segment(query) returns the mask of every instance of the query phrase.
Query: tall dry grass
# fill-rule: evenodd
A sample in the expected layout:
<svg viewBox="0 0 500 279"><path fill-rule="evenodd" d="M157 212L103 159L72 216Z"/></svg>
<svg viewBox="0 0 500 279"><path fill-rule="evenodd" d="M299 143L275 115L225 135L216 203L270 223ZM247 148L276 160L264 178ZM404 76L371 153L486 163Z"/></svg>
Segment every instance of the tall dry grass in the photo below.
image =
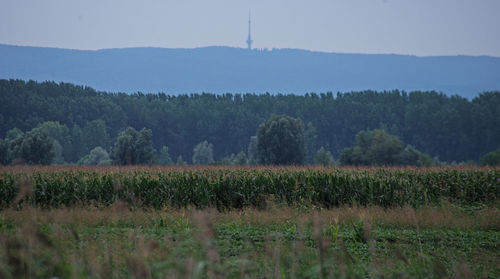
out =
<svg viewBox="0 0 500 279"><path fill-rule="evenodd" d="M87 226L91 227L121 223L136 226L152 226L160 218L165 226L174 225L177 220L184 219L188 222L194 222L190 219L195 212L202 212L202 220L214 224L237 222L258 225L267 225L275 223L294 222L302 224L311 223L315 220L324 224L334 223L339 225L348 224L358 220L363 220L370 223L392 228L450 229L471 230L500 230L500 209L495 207L478 210L472 213L451 205L439 207L423 207L416 209L409 206L386 209L376 206L364 207L360 206L352 207L345 206L331 209L313 209L303 210L292 207L275 206L264 210L249 208L238 210L220 212L215 209L206 209L202 211L192 208L168 208L161 210L134 208L124 203L116 203L109 207L80 207L58 208L47 210L34 207L27 207L20 210L10 208L0 211L1 220L20 227L33 222L40 224L56 224L74 226ZM196 223L202 223L200 219L196 219Z"/></svg>
<svg viewBox="0 0 500 279"><path fill-rule="evenodd" d="M306 278L309 271L316 278L353 278L359 276L373 278L383 277L390 274L412 277L412 268L422 269L423 274L459 278L474 276L469 263L453 262L451 267L427 255L428 251L422 248L420 237L417 244L411 239L395 240L397 244L385 243L375 239L372 233L377 227L416 230L458 230L465 231L500 231L499 209L489 208L469 213L452 206L415 208L409 207L385 209L378 207L342 207L331 209L314 209L304 210L291 207L273 206L264 211L250 208L223 212L213 209L199 210L192 208L155 210L132 207L125 203L116 203L108 207L77 207L46 209L27 207L20 210L10 209L0 211L0 277L5 278L49 277L86 278L247 278L263 277L270 278ZM239 239L238 231L248 225L257 228L271 228L277 225L279 234L275 232L262 236L263 240ZM480 263L500 260L498 256L479 251L473 260ZM367 248L369 263L364 263L356 253ZM231 245L249 246L237 253L231 252ZM340 226L345 230L342 237L336 235L334 230ZM235 233L234 237L221 237L218 233ZM228 244L221 243L221 239L236 242ZM420 251L417 258L413 256L415 248ZM294 233L287 236L292 228Z"/></svg>

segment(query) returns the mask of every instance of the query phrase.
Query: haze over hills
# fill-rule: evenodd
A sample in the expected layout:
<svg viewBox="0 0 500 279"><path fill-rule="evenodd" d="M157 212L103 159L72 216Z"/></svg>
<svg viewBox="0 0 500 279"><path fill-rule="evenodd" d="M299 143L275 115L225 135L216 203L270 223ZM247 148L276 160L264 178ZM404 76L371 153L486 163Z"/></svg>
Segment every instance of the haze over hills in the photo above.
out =
<svg viewBox="0 0 500 279"><path fill-rule="evenodd" d="M91 86L99 90L115 92L164 92L170 94L210 92L215 93L240 93L253 92L288 93L303 94L307 92L342 92L367 89L378 90L400 89L409 91L414 90L437 90L450 95L455 94L470 98L484 91L500 90L500 58L485 56L444 56L422 57L404 55L354 54L327 53L293 49L265 50L254 50L226 47L209 47L189 49L143 48L106 49L94 51L4 45L0 43L0 78L9 78L62 81Z"/></svg>

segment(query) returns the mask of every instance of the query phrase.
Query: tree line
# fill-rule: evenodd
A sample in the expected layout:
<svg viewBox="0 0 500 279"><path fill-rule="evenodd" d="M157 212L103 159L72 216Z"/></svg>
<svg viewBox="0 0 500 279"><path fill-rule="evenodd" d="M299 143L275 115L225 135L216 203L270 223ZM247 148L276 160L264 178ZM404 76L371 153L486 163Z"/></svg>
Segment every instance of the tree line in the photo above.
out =
<svg viewBox="0 0 500 279"><path fill-rule="evenodd" d="M133 94L100 92L88 87L64 83L12 80L0 80L0 138L11 139L22 132L25 137L34 129L46 132L54 141L54 163L75 163L102 157L102 161L111 160L112 150L120 134L132 127L137 131L143 129L151 131L151 141L157 159L170 163L194 163L195 158L203 158L213 162L242 161L245 154L249 163L257 159L250 151L256 149L257 128L274 114L285 115L302 120L304 136L304 163L314 163L318 151L322 150L320 157L341 159L358 154L363 149L354 150L358 140L358 132L380 130L401 140L401 150L407 149L407 154L426 154L431 158L446 162L476 160L488 153L500 148L500 92L485 92L471 100L456 96L448 96L437 92L371 91L298 95L244 94L226 94L218 95L205 93L173 96L161 93L155 94L144 94L140 92ZM361 164L368 160L355 155L353 160ZM198 149L204 156L194 156L197 144L202 144ZM102 151L107 151L109 159L105 155ZM352 148L351 153L345 148Z"/></svg>
<svg viewBox="0 0 500 279"><path fill-rule="evenodd" d="M215 164L232 165L302 165L306 163L306 150L304 127L302 121L285 115L272 115L269 119L259 125L256 136L252 136L248 149L248 153L241 151L236 155L232 154L218 161L214 161L213 154L213 144L204 141L194 146L193 151L192 164L199 165ZM403 144L397 136L387 134L384 130L373 130L361 131L357 134L355 146L343 149L336 163L330 152L321 147L314 156L314 165L332 165L337 163L342 165L388 166L402 165L423 166L441 165L440 161L421 152L408 144L403 150ZM62 151L59 142L56 138L58 129L62 126L56 122L45 122L25 134L17 129L9 130L5 139L0 139L0 164L4 165L15 164L33 164L46 165L54 163L65 163L61 160ZM129 127L119 134L111 150L111 155L101 146L95 147L77 162L81 165L143 165L147 164L174 165L167 146L163 146L158 153L152 146L152 131L144 128L139 131ZM480 160L480 165L500 165L500 149L483 156ZM179 155L176 165L186 165L185 161Z"/></svg>

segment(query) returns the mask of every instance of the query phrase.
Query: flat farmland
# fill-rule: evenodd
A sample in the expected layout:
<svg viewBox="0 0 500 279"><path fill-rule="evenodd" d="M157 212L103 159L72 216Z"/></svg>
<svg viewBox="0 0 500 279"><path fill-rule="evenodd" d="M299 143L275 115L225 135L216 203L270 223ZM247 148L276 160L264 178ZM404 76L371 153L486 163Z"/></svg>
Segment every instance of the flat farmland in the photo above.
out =
<svg viewBox="0 0 500 279"><path fill-rule="evenodd" d="M422 168L331 168L309 167L215 167L1 167L0 175L0 275L5 278L102 278L400 278L498 278L500 274L500 169L468 167Z"/></svg>

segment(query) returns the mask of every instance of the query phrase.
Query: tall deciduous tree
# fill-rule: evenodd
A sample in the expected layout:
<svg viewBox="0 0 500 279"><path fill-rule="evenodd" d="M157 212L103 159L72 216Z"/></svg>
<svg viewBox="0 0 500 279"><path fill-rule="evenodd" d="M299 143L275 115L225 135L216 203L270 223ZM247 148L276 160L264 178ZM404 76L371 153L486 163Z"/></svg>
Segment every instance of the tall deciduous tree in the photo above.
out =
<svg viewBox="0 0 500 279"><path fill-rule="evenodd" d="M328 151L323 147L322 147L316 152L314 160L315 164L320 165L329 166L327 165L332 165L334 164L334 160L332 155L330 151Z"/></svg>
<svg viewBox="0 0 500 279"><path fill-rule="evenodd" d="M385 131L376 129L377 130L372 130L360 131L356 136L356 145L352 148L344 149L341 154L340 159L342 164L365 165L393 165L398 164L400 155L403 150L402 143L397 136L393 136L386 133Z"/></svg>
<svg viewBox="0 0 500 279"><path fill-rule="evenodd" d="M237 153L232 163L236 165L246 165L248 162L247 156L246 156L245 152L241 151L238 153Z"/></svg>
<svg viewBox="0 0 500 279"><path fill-rule="evenodd" d="M257 136L252 136L250 139L250 141L248 147L248 164L252 165L256 165L258 163L257 158L258 160L257 149Z"/></svg>
<svg viewBox="0 0 500 279"><path fill-rule="evenodd" d="M162 146L161 150L160 148L159 163L161 165L173 165L174 163L169 153L169 148L166 146Z"/></svg>
<svg viewBox="0 0 500 279"><path fill-rule="evenodd" d="M186 163L183 159L181 155L180 154L177 158L176 165L181 166L187 165L186 164Z"/></svg>
<svg viewBox="0 0 500 279"><path fill-rule="evenodd" d="M432 165L434 163L430 156L419 151L410 145L407 145L405 149L402 148L403 144L397 136L391 135L382 130L375 129L377 130L368 130L359 132L356 136L356 143L354 147L342 150L340 157L340 163L344 165L405 165L428 166Z"/></svg>
<svg viewBox="0 0 500 279"><path fill-rule="evenodd" d="M151 140L152 136L152 131L144 128L139 132L129 126L126 130L120 133L113 148L111 157L114 164L121 165L137 165L152 164L156 161L155 150L153 149Z"/></svg>
<svg viewBox="0 0 500 279"><path fill-rule="evenodd" d="M272 115L271 118L260 125L257 131L257 151L259 163L269 165L300 165L304 163L305 159L304 128L302 121L285 115Z"/></svg>
<svg viewBox="0 0 500 279"><path fill-rule="evenodd" d="M48 165L52 163L55 156L53 141L44 131L38 129L34 129L29 132L12 140L9 147L10 151L10 156L13 163L18 164L43 165Z"/></svg>
<svg viewBox="0 0 500 279"><path fill-rule="evenodd" d="M98 146L91 150L91 152L83 158L82 159L79 163L83 164L84 165L109 165L110 163L110 158L108 152L104 149L102 147Z"/></svg>
<svg viewBox="0 0 500 279"><path fill-rule="evenodd" d="M490 166L495 166L500 165L500 149L495 150L497 151L493 151L486 154L482 157L480 158L479 163L480 165L485 166L489 165Z"/></svg>
<svg viewBox="0 0 500 279"><path fill-rule="evenodd" d="M56 121L47 121L39 124L36 128L44 132L53 140L55 156L54 161L55 164L62 164L66 161L71 161L71 151L72 147L71 138L70 132L67 126Z"/></svg>
<svg viewBox="0 0 500 279"><path fill-rule="evenodd" d="M400 156L399 164L404 165L425 166L430 166L434 163L432 158L428 155L421 152L417 150L412 146L408 144L402 152Z"/></svg>
<svg viewBox="0 0 500 279"><path fill-rule="evenodd" d="M195 146L193 150L193 155L192 160L193 164L198 165L204 165L215 162L214 161L213 156L213 145L209 143L207 142L209 141L203 141Z"/></svg>

